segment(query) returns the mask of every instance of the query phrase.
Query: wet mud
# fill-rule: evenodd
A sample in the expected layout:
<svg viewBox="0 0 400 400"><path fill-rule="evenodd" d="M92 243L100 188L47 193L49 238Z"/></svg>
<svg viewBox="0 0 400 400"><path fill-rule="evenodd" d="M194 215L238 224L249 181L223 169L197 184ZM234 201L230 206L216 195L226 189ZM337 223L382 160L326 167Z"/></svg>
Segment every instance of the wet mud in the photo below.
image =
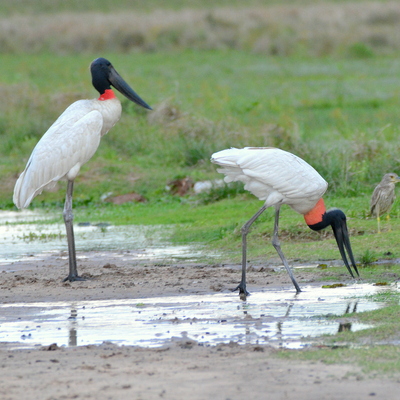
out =
<svg viewBox="0 0 400 400"><path fill-rule="evenodd" d="M330 400L365 399L393 399L399 393L397 377L386 378L367 374L355 365L328 365L323 362L290 362L275 356L279 348L304 350L317 343L320 334L366 328L350 317L339 317L345 313L354 313L381 306L362 298L365 294L387 289L352 280L345 269L336 268L338 282L347 286L323 289L323 270L296 268L295 275L303 291L297 296L287 275L280 272L279 264L268 263L249 266L248 287L251 294L244 303L232 290L240 279L240 265L202 261L201 249L175 249L161 237L155 240L152 232L145 233L136 241L143 244L129 251L117 241L108 242L107 235L118 237L113 227L83 226L78 228L81 244L87 239L85 246L78 248L78 272L88 280L80 282L62 282L67 273L68 263L63 227L59 226L60 233L40 231L17 221L10 225L0 222L3 243L0 264L0 373L0 398L5 400L104 399L192 399L240 400L244 397L256 399ZM15 247L22 239L24 251ZM22 231L14 233L19 224ZM33 235L47 234L39 239ZM333 314L339 318L329 318Z"/></svg>

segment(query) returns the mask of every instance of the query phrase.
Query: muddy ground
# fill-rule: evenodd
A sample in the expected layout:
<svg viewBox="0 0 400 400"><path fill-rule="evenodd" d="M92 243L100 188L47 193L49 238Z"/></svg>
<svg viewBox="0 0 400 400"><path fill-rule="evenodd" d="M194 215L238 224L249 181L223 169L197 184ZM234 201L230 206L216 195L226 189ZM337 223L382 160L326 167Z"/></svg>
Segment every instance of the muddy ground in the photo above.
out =
<svg viewBox="0 0 400 400"><path fill-rule="evenodd" d="M276 349L267 345L238 345L233 343L207 347L191 340L180 338L172 341L161 348L152 349L106 343L100 346L61 347L53 345L27 350L9 343L0 343L0 400L107 399L117 400L156 399L207 399L220 400L253 399L340 400L353 399L397 399L400 388L400 377L386 378L365 374L355 365L327 365L321 362L289 362L276 357ZM236 265L216 265L133 262L128 256L116 258L114 253L82 253L78 265L81 275L92 278L84 282L62 283L68 269L66 255L53 255L43 260L33 260L0 267L0 292L3 303L144 298L185 294L205 294L227 291L236 286L240 277L240 267ZM280 289L291 284L286 274L278 274L267 266L250 267L247 287L252 291L275 287ZM321 284L321 273L317 270L312 273L296 269L296 276L300 284ZM338 273L338 281L345 282L348 278L345 269Z"/></svg>

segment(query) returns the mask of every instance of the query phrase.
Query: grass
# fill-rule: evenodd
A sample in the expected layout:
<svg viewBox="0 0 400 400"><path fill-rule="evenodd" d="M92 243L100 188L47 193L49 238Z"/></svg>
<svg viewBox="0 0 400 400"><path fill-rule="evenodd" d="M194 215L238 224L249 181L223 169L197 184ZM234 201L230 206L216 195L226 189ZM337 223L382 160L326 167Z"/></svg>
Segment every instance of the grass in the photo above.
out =
<svg viewBox="0 0 400 400"><path fill-rule="evenodd" d="M236 0L220 0L216 1L210 0L174 0L167 2L160 0L152 0L144 2L140 1L124 0L116 0L111 4L106 0L87 0L84 2L77 0L71 0L67 2L60 0L43 0L35 2L28 0L19 0L17 3L12 0L2 0L0 9L3 15L12 15L16 13L21 14L28 14L33 13L35 14L69 12L88 12L101 10L106 13L118 11L125 11L131 9L143 11L152 11L155 9L167 9L178 10L186 7L198 9L211 9L215 7L226 6L240 6L244 2ZM276 0L246 0L246 6L259 5L270 5L282 3L282 1ZM287 4L295 4L305 0L283 0ZM311 1L315 4L315 0Z"/></svg>
<svg viewBox="0 0 400 400"><path fill-rule="evenodd" d="M213 152L228 147L275 145L294 152L311 163L330 184L329 193L351 196L369 194L384 173L398 168L398 94L400 87L396 66L398 62L396 57L374 58L367 63L351 59L267 58L261 55L235 51L187 51L182 52L126 55L106 54L142 97L157 110L166 102L177 109L181 116L175 120L154 120L123 99L124 114L120 122L104 137L96 155L83 168L76 185L76 199L84 198L96 204L102 194L113 191L115 195L134 190L153 201L165 195L164 186L177 176L189 176L194 180L220 178L208 158ZM5 55L1 85L6 95L1 102L6 112L0 118L2 142L0 172L8 186L0 195L0 204L7 206L15 177L22 169L33 147L45 130L67 105L76 98L94 96L86 68L94 56L66 56L42 55ZM34 205L60 200L59 194L49 193L35 200Z"/></svg>
<svg viewBox="0 0 400 400"><path fill-rule="evenodd" d="M60 233L56 234L55 233L49 234L43 234L45 233L38 234L35 232L31 232L27 233L24 233L22 236L17 238L21 239L26 242L39 241L50 241L56 239L60 239L64 237L66 237L66 235Z"/></svg>
<svg viewBox="0 0 400 400"><path fill-rule="evenodd" d="M326 205L342 208L348 217L354 251L359 261L365 263L374 258L392 258L399 254L397 222L399 215L397 202L392 209L392 232L383 224L384 233L377 238L375 221L367 218L369 197L384 173L399 170L399 99L400 87L398 54L395 49L389 54L377 56L373 53L365 57L363 46L357 44L355 54L344 52L316 58L305 52L288 56L225 48L213 49L175 48L162 51L126 53L101 53L112 61L120 73L156 111L149 113L123 99L123 118L103 139L96 154L82 169L75 186L74 203L77 222L92 219L118 224L179 224L180 228L173 240L177 242L202 242L237 256L240 249L240 226L261 206L260 202L239 188L214 190L211 194L198 196L190 194L180 198L165 190L166 185L174 179L188 177L193 181L222 178L208 159L214 151L233 146L277 146L293 152L312 164L329 183ZM3 189L0 194L0 208L15 209L12 202L13 187L33 148L45 130L73 100L94 96L87 65L99 54L77 53L62 55L58 53L39 52L2 55L0 138L0 172ZM302 217L285 208L281 217L281 233L285 252L292 258L327 260L338 258L335 242L331 234L311 232L304 224ZM269 257L275 254L269 243L272 226L272 212L267 212L253 228L249 238L250 257ZM65 185L61 183L58 191L44 193L35 199L31 207L61 209ZM135 191L147 199L147 203L114 205L100 201L105 194L120 195Z"/></svg>
<svg viewBox="0 0 400 400"><path fill-rule="evenodd" d="M364 281L393 283L400 274L396 266L375 266L373 260L398 258L400 254L399 203L393 205L390 227L384 220L381 235L376 234L376 220L367 218L370 194L385 172L399 171L400 92L398 22L400 18L400 6L393 2L335 1L283 1L212 2L180 1L114 2L94 1L79 2L8 0L0 3L0 50L2 54L0 136L1 209L15 210L12 201L13 187L33 148L44 132L72 101L96 96L90 82L88 65L96 56L108 57L121 74L155 110L149 114L123 99L123 119L104 137L96 154L82 169L74 187L75 222L150 225L177 225L172 241L176 243L200 243L225 255L225 260L239 262L241 249L240 227L262 204L238 187L214 189L210 194L174 196L164 188L171 180L188 177L194 182L222 178L208 160L213 152L232 146L278 146L295 153L313 165L329 183L325 204L343 209L347 215L353 249ZM360 320L379 324L375 329L359 332L346 332L326 340L328 348L308 351L279 351L281 357L322 360L329 362L359 363L366 371L399 372L399 348L391 345L373 345L374 340L390 341L397 336L398 304L391 293L386 309L359 315ZM340 258L334 238L328 230L320 233L310 231L301 217L285 206L280 216L282 249L290 260L329 262ZM254 225L248 239L250 262L264 262L277 255L270 243L273 226L273 213L269 209ZM65 184L61 183L57 191L44 193L35 199L31 207L58 213L51 222L61 222ZM100 200L106 194L118 195L136 192L147 198L147 202L116 205ZM337 268L318 269L321 280L337 282ZM368 348L342 348L343 343L368 343ZM47 240L31 232L26 240ZM330 15L330 20L321 23L320 15Z"/></svg>
<svg viewBox="0 0 400 400"><path fill-rule="evenodd" d="M377 261L378 259L378 257L376 253L368 248L367 248L365 252L361 255L360 260L361 264L363 265L367 265Z"/></svg>
<svg viewBox="0 0 400 400"><path fill-rule="evenodd" d="M304 54L314 56L343 55L355 58L368 59L377 54L386 54L399 49L397 25L400 19L400 8L397 3L385 1L357 1L351 2L314 0L305 2L290 0L279 2L275 0L248 0L244 2L221 0L214 2L208 0L204 2L175 0L167 3L154 0L147 2L129 2L122 0L111 5L105 2L50 1L30 2L24 0L12 5L2 1L0 8L4 17L0 19L0 50L4 53L35 53L47 51L60 55L67 54L117 51L127 53L142 51L150 52L186 48L203 49L235 49L255 52L272 56L280 55L284 56Z"/></svg>
<svg viewBox="0 0 400 400"><path fill-rule="evenodd" d="M327 0L247 0L243 1L235 0L173 0L166 2L163 0L149 0L145 2L132 0L115 0L112 4L106 0L87 0L84 2L77 0L71 0L67 2L60 0L42 0L34 2L27 0L20 0L16 2L13 0L2 0L0 10L2 15L27 14L51 14L63 12L86 12L101 11L108 13L123 10L155 11L155 9L164 9L179 10L184 8L205 9L210 9L227 6L232 7L243 7L281 5L307 5L324 4ZM330 3L345 3L349 0L334 0ZM352 3L365 3L369 0L353 0ZM385 3L385 0L379 0L375 3Z"/></svg>
<svg viewBox="0 0 400 400"><path fill-rule="evenodd" d="M88 222L95 224L100 222L121 225L177 225L174 233L170 238L171 242L177 244L204 244L214 253L222 254L226 261L240 262L241 242L240 228L259 208L263 203L244 193L220 201L204 204L198 204L195 199L186 198L184 199L168 196L157 202L141 203L128 203L116 206L108 202L98 207L91 203L75 203L75 223ZM368 200L361 197L347 199L331 197L327 199L327 207L336 206L344 210L348 216L348 223L353 251L357 261L366 265L360 269L364 279L370 263L365 262L366 254L372 254L375 259L386 259L390 262L400 256L400 249L398 216L392 215L392 230L388 231L386 227L382 225L382 233L378 235L376 231L377 227L375 219L365 219L362 215L362 209L368 207ZM331 265L333 260L341 259L331 228L318 232L311 231L304 222L303 217L293 211L289 207L283 206L280 218L280 235L282 248L289 259L304 262L319 262ZM273 228L273 210L267 210L253 225L248 237L248 257L250 262L266 262L277 257L276 252L271 243ZM45 220L46 223L56 222L62 224L62 201L57 208L51 207L56 219Z"/></svg>
<svg viewBox="0 0 400 400"><path fill-rule="evenodd" d="M318 342L323 344L306 350L298 351L282 350L277 353L279 357L291 360L321 361L328 364L358 364L364 373L369 374L391 376L397 376L400 371L400 349L396 344L399 339L399 328L398 315L400 311L400 295L398 291L389 290L369 297L376 301L386 303L386 307L376 310L353 314L346 314L340 317L329 317L333 319L352 321L356 321L373 325L375 327L354 332L344 331L337 334L317 339ZM378 267L374 272L375 277L378 281L387 273Z"/></svg>
<svg viewBox="0 0 400 400"><path fill-rule="evenodd" d="M305 351L297 351L281 350L277 353L279 357L292 361L297 360L322 362L328 364L355 364L359 365L364 373L377 376L375 374L384 375L387 377L397 376L400 370L400 361L399 363L400 349L398 346L388 345L382 345L380 346L371 346L355 349L351 349L347 347L334 346L321 349L312 349ZM362 374L360 374L360 379L362 379Z"/></svg>

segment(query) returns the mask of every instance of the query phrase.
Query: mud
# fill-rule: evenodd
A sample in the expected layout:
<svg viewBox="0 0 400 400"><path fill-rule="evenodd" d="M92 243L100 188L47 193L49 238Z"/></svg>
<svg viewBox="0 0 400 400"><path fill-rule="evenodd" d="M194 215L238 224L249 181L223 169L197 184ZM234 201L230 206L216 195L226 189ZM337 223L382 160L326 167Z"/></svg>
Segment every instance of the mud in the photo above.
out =
<svg viewBox="0 0 400 400"><path fill-rule="evenodd" d="M323 362L289 362L276 356L278 348L302 348L315 344L319 333L330 325L324 316L332 313L357 312L371 304L349 299L349 295L378 289L350 279L345 269L335 268L338 282L346 284L348 288L322 289L322 274L320 270L296 268L295 275L304 292L296 295L287 275L269 264L250 266L248 276L248 289L252 294L244 303L231 289L237 285L240 278L240 265L179 260L153 259L144 252L138 258L135 251L103 250L78 251L78 271L88 280L80 282L61 282L67 275L68 263L66 251L54 250L2 263L0 275L1 316L0 339L0 398L7 400L26 399L116 399L194 399L297 399L395 399L398 395L400 377L394 376L387 378L364 373L355 365L328 365ZM352 320L344 319L328 328L334 332L340 329L359 329Z"/></svg>

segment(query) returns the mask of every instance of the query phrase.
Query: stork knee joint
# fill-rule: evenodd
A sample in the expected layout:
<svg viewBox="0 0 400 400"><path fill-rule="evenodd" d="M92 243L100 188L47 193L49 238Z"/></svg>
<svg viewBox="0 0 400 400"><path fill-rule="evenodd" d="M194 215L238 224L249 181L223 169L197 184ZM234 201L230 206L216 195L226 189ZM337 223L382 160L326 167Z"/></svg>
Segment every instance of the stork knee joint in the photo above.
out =
<svg viewBox="0 0 400 400"><path fill-rule="evenodd" d="M63 212L63 216L65 223L72 222L73 220L73 214L71 210L64 210Z"/></svg>

